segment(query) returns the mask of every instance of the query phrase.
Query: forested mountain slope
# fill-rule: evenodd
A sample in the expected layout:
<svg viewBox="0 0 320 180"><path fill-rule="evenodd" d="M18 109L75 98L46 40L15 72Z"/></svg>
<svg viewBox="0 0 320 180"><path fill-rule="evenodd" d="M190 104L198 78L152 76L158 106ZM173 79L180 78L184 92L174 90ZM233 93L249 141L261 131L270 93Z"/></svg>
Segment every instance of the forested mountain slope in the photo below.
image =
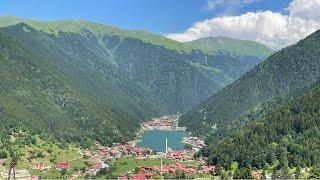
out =
<svg viewBox="0 0 320 180"><path fill-rule="evenodd" d="M185 44L190 45L195 48L198 48L206 51L210 53L216 53L220 51L224 51L229 53L242 55L246 56L267 57L272 54L273 50L266 46L253 41L244 40L240 40L226 37L207 37L199 39L190 42L186 42Z"/></svg>
<svg viewBox="0 0 320 180"><path fill-rule="evenodd" d="M257 64L263 59L251 56L239 56L222 53L211 55L206 54L199 50L194 50L189 46L159 36L144 32L124 30L109 26L79 20L57 21L38 21L28 20L12 17L0 17L0 26L15 25L2 28L1 31L15 39L25 47L49 62L58 66L60 71L64 72L76 79L82 84L90 88L99 96L103 96L107 93L112 94L110 90L106 91L107 87L112 87L128 98L133 104L145 108L147 112L172 113L187 111L226 85L230 83ZM15 24L20 22L28 24ZM99 77L97 82L96 77Z"/></svg>
<svg viewBox="0 0 320 180"><path fill-rule="evenodd" d="M134 135L134 130L139 127L137 123L147 117L148 115L131 104L120 104L117 102L122 99L116 97L117 93L108 97L109 102L105 102L105 100L90 93L90 90L74 81L68 75L58 71L56 67L26 50L16 42L10 38L0 33L0 108L1 138L6 139L9 134L22 130L38 134L44 138L61 142L69 142L80 143L84 146L89 145L92 140L98 140L105 144L125 141ZM121 105L124 106L121 108L114 108ZM142 112L140 113L130 114L133 112Z"/></svg>
<svg viewBox="0 0 320 180"><path fill-rule="evenodd" d="M220 134L239 125L239 119L248 114L256 113L258 115L250 120L259 119L259 112L263 107L265 103L278 104L277 100L295 93L313 84L316 80L320 78L320 32L319 30L295 45L286 48L274 54L240 78L215 94L210 98L202 103L198 106L181 117L183 125L186 125L192 132L199 134L209 134L209 132L213 132L210 136L210 141L218 141L219 139L215 134Z"/></svg>
<svg viewBox="0 0 320 180"><path fill-rule="evenodd" d="M97 139L104 144L126 141L133 138L134 134L139 127L139 123L147 118L158 116L166 112L171 113L184 112L190 109L259 63L262 59L250 56L238 56L225 53L218 53L214 55L209 55L199 50L195 50L186 45L155 35L139 31L130 31L84 21L55 21L49 22L26 20L16 18L0 17L0 31L2 39L1 75L6 80L1 82L1 111L2 137L21 128L32 133L40 134L44 137L57 140L61 142L78 142L84 146Z"/></svg>
<svg viewBox="0 0 320 180"><path fill-rule="evenodd" d="M285 173L285 168L302 167L310 167L320 163L320 87L318 82L316 86L301 96L283 105L274 107L266 116L239 129L230 136L224 139L219 144L212 144L205 149L203 154L209 156L209 162L215 164L222 164L226 169L230 168L230 164L234 161L238 162L240 167L251 167L259 169L266 168L274 165L278 165L277 169Z"/></svg>

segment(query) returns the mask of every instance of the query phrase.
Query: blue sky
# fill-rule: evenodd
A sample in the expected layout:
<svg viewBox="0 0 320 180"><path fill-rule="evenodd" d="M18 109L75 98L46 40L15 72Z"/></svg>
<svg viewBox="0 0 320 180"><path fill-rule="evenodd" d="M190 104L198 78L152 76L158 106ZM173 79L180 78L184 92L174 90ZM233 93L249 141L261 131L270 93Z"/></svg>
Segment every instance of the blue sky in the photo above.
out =
<svg viewBox="0 0 320 180"><path fill-rule="evenodd" d="M210 36L225 36L233 38L256 41L277 50L297 42L320 28L320 0L0 0L0 15L10 15L28 18L44 20L75 19L82 19L111 25L127 29L143 30L162 35L177 41L184 42Z"/></svg>
<svg viewBox="0 0 320 180"><path fill-rule="evenodd" d="M251 11L260 11L269 10L276 12L286 13L285 9L291 0L225 0L221 4L216 7L211 9L207 7L209 1L216 1L214 0L49 0L0 0L0 15L11 15L28 18L43 19L47 20L58 19L83 19L113 25L124 28L131 29L139 29L161 34L165 34L185 31L196 22L216 17L230 15L239 15ZM240 2L234 6L227 3L228 1L233 2ZM258 1L251 3L240 3L243 1Z"/></svg>

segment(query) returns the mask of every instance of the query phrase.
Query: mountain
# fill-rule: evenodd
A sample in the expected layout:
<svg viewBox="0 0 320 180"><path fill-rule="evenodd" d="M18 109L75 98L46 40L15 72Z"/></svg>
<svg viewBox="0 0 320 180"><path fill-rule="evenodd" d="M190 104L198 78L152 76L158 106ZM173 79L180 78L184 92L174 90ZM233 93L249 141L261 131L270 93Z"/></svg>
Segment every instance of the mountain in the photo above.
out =
<svg viewBox="0 0 320 180"><path fill-rule="evenodd" d="M181 124L187 126L193 133L202 135L206 134L210 138L207 143L213 143L217 142L238 127L248 122L259 118L266 113L268 108L291 99L293 95L315 83L320 77L320 53L318 50L320 47L320 30L311 35L292 46L290 46L274 54L241 77L233 83L228 85L208 99L181 117Z"/></svg>
<svg viewBox="0 0 320 180"><path fill-rule="evenodd" d="M19 44L11 38L0 33L0 75L1 79L0 94L0 106L1 138L4 142L12 132L27 131L33 134L38 134L43 138L61 142L69 142L80 143L84 146L89 145L92 140L98 140L105 144L110 144L113 142L121 142L127 140L134 135L134 131L138 128L137 122L141 122L144 119L151 116L146 110L132 104L128 98L123 104L125 97L119 95L115 89L113 94L105 97L99 97L92 94L90 89L80 84L68 75L58 70L55 66L38 56L25 49Z"/></svg>
<svg viewBox="0 0 320 180"><path fill-rule="evenodd" d="M260 62L261 58L231 55L226 53L219 53L215 55L209 55L199 50L195 50L190 46L156 35L146 32L125 30L105 25L79 20L51 21L40 21L30 20L13 17L0 17L1 31L16 40L23 46L56 66L63 72L67 73L82 84L88 86L100 96L104 96L103 92L106 87L112 87L131 99L133 103L146 108L151 107L153 111L161 113L165 112L169 113L186 112L217 91L237 78ZM97 82L94 77L101 77Z"/></svg>
<svg viewBox="0 0 320 180"><path fill-rule="evenodd" d="M195 48L198 48L210 53L216 53L220 51L228 52L229 53L243 55L248 56L263 57L267 57L273 53L273 50L266 46L256 42L247 40L241 40L225 37L207 37L199 39L189 42L184 43Z"/></svg>
<svg viewBox="0 0 320 180"><path fill-rule="evenodd" d="M166 48L181 51L188 51L192 50L192 47L172 40L162 36L153 34L145 31L137 30L127 30L108 25L81 20L67 20L47 21L43 21L27 19L17 17L13 16L0 16L0 27L5 27L21 23L25 23L29 25L38 30L40 30L48 34L56 34L56 35L60 32L71 32L80 34L85 35L85 31L84 33L83 30L89 30L99 41L99 43L103 44L102 39L105 34L110 34L118 36L123 38L125 37L129 37L142 40L142 41L156 45L162 46Z"/></svg>
<svg viewBox="0 0 320 180"><path fill-rule="evenodd" d="M207 54L200 50L196 50L189 46L146 32L125 30L105 25L79 20L51 21L40 21L30 20L13 17L0 17L0 31L2 39L1 76L7 79L1 83L1 99L0 103L1 111L2 137L5 138L8 134L22 130L41 135L41 137L61 142L76 142L85 146L96 140L106 145L116 142L122 142L133 138L142 121L166 113L186 112L196 105L239 77L260 62L261 58L249 56L239 56L226 53Z"/></svg>
<svg viewBox="0 0 320 180"><path fill-rule="evenodd" d="M318 82L316 85L302 95L289 102L282 105L272 108L271 112L260 119L249 124L239 129L229 137L225 138L217 144L211 144L203 153L209 156L209 162L215 164L219 163L225 167L229 168L230 163L235 161L239 163L239 167L245 167L249 166L253 168L262 169L267 169L272 166L277 166L277 169L282 170L286 168L303 167L311 167L317 165L320 161L320 101L320 87Z"/></svg>

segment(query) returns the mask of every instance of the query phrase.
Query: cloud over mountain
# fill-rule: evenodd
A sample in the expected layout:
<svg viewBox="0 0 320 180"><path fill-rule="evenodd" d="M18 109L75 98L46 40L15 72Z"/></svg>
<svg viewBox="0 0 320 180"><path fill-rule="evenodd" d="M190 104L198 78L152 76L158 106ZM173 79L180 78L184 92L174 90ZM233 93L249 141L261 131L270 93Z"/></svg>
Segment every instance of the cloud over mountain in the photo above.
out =
<svg viewBox="0 0 320 180"><path fill-rule="evenodd" d="M320 0L293 0L289 5L287 9L288 15L270 11L249 12L236 16L230 16L216 17L195 23L192 27L181 33L168 34L167 37L178 41L185 42L208 36L226 36L241 39L253 40L265 44L274 49L279 49L297 42L298 41L320 28Z"/></svg>

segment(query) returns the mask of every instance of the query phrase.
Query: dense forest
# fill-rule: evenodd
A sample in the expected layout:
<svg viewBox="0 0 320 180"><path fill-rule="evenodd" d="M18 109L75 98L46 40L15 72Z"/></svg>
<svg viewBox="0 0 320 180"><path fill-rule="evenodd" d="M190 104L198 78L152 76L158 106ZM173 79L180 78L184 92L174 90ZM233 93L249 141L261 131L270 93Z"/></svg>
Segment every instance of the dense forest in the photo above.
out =
<svg viewBox="0 0 320 180"><path fill-rule="evenodd" d="M187 126L194 134L201 135L209 136L208 143L215 143L232 132L238 126L257 119L268 112L268 107L284 103L300 91L307 88L320 78L320 30L305 38L295 45L286 48L272 55L266 60L261 63L233 83L228 85L198 106L181 117L181 124Z"/></svg>
<svg viewBox="0 0 320 180"><path fill-rule="evenodd" d="M165 47L172 42L168 40L164 45L160 45L143 40L148 36L141 38L136 38L129 35L116 34L120 30L110 33L110 28L106 26L100 31L96 32L101 26L94 24L90 26L82 22L78 22L74 21L69 23L70 28L62 29L48 25L44 22L31 23L32 27L26 24L20 24L2 29L2 31L15 39L25 47L47 60L56 65L64 71L80 81L89 76L100 76L104 82L95 83L96 80L91 78L90 82L94 83L94 86L105 88L105 86L111 86L116 88L135 102L140 106L149 107L148 102L153 102L153 109L157 108L161 112L173 113L178 112L186 112L190 109L242 75L261 61L261 57L251 56L237 56L225 52L214 55L208 55L199 50L190 49L183 51L178 48L174 49ZM73 30L73 28L79 28L80 32ZM81 84L87 85L87 80ZM82 68L76 72L79 67Z"/></svg>
<svg viewBox="0 0 320 180"><path fill-rule="evenodd" d="M124 30L99 24L81 21L62 21L46 22L23 20L27 23L21 23L20 19L0 18L0 31L2 35L4 48L1 59L7 58L1 67L2 77L15 77L2 82L1 99L1 122L5 128L1 133L7 135L20 129L34 133L38 133L47 138L64 142L78 142L83 145L89 144L94 140L100 141L104 144L109 144L113 142L122 142L132 138L139 127L139 123L151 117L159 116L164 113L185 112L240 76L259 63L263 59L255 56L242 56L223 52L212 55L207 54L199 50L195 50L188 46L146 32ZM28 77L28 86L17 80ZM14 48L6 44L4 40L14 44ZM8 85L12 86L11 91L4 89ZM40 100L49 98L48 102ZM23 61L20 56L28 60ZM16 62L20 66L13 66ZM27 71L25 67L31 67Z"/></svg>
<svg viewBox="0 0 320 180"><path fill-rule="evenodd" d="M1 139L8 140L7 136L13 133L23 131L33 134L37 134L46 139L63 142L76 142L80 143L84 146L90 145L93 140L99 140L104 143L121 142L134 134L131 130L138 126L127 118L132 117L119 109L115 109L89 93L87 89L72 81L69 76L64 75L57 71L55 67L29 52L12 39L2 34L0 36L0 48L1 67L0 74L1 80L0 103ZM121 123L126 125L122 128L118 127ZM117 121L120 116L122 122Z"/></svg>
<svg viewBox="0 0 320 180"><path fill-rule="evenodd" d="M209 156L209 162L213 164L219 164L225 168L230 170L230 166L234 161L239 164L239 168L249 167L255 169L266 169L275 166L274 178L281 178L289 168L299 167L300 168L311 167L320 163L320 105L320 87L318 82L316 87L312 87L310 91L305 93L301 96L283 105L274 107L271 112L262 118L243 127L235 131L231 136L224 139L217 144L212 144L203 151L203 155Z"/></svg>

